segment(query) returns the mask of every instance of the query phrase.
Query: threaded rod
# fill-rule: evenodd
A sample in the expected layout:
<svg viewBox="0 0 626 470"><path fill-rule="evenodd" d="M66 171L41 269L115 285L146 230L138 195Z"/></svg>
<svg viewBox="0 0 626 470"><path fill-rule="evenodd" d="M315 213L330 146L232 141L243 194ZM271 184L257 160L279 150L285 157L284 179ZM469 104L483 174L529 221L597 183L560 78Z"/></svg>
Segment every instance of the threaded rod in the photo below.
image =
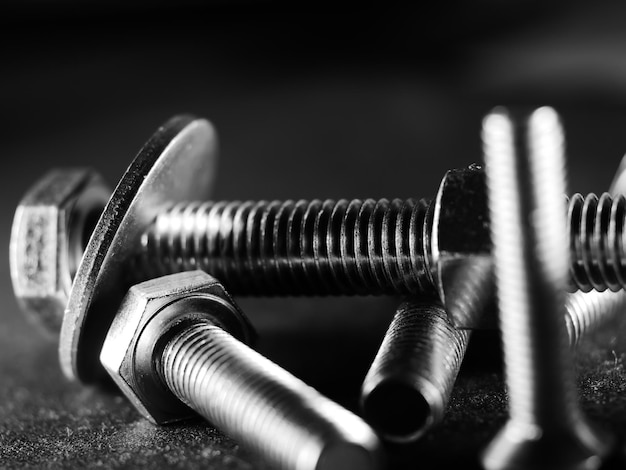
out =
<svg viewBox="0 0 626 470"><path fill-rule="evenodd" d="M143 235L141 261L142 269L150 277L192 269L201 269L221 279L233 293L261 295L364 294L383 294L433 291L433 283L426 262L423 237L428 201L422 200L369 200L312 201L208 202L175 206L159 215L151 230Z"/></svg>
<svg viewBox="0 0 626 470"><path fill-rule="evenodd" d="M252 449L280 468L302 470L377 468L379 458L376 437L369 427L360 419L234 338L229 333L207 321L201 321L173 335L164 348L156 367L163 381L176 396L218 428Z"/></svg>
<svg viewBox="0 0 626 470"><path fill-rule="evenodd" d="M201 269L223 280L233 293L251 295L357 295L434 293L435 289L430 245L432 226L428 200L367 200L225 202L186 203L174 206L159 215L149 231L143 235L137 269L147 278L193 269ZM617 291L626 287L626 196L611 197L608 193L600 196L576 194L570 198L567 209L571 258L570 275L573 288ZM464 223L459 220L459 231Z"/></svg>

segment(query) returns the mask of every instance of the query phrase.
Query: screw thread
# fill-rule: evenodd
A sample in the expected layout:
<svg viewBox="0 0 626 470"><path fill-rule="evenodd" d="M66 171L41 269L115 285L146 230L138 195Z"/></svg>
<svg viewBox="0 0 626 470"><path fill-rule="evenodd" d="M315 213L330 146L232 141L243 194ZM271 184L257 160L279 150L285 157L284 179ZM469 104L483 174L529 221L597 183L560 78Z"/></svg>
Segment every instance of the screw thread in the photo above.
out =
<svg viewBox="0 0 626 470"><path fill-rule="evenodd" d="M608 291L602 292L590 291L592 292L582 292L578 291L567 295L565 305L566 313L565 318L570 347L576 347L580 341L601 326L606 324L616 318L626 310L626 295L623 291L615 292Z"/></svg>
<svg viewBox="0 0 626 470"><path fill-rule="evenodd" d="M360 419L234 338L224 330L208 322L200 322L173 335L164 348L158 370L163 380L176 396L218 428L251 448L280 468L303 470L313 470L331 468L376 468L378 458L378 441L371 429Z"/></svg>
<svg viewBox="0 0 626 470"><path fill-rule="evenodd" d="M429 203L425 200L366 200L225 202L188 203L174 206L159 215L152 227L143 237L139 269L151 277L192 269L202 269L221 279L231 292L240 294L271 295L379 294L426 292L434 290L424 246L424 236Z"/></svg>
<svg viewBox="0 0 626 470"><path fill-rule="evenodd" d="M409 442L418 438L433 425L441 421L469 341L470 331L456 329L449 321L445 310L441 305L431 302L407 301L399 307L386 333L381 346L369 370L362 387L362 407L367 421L386 439L397 442Z"/></svg>
<svg viewBox="0 0 626 470"><path fill-rule="evenodd" d="M607 290L616 291L626 288L626 249L625 242L626 198L623 194L612 197L609 193L604 193L599 197L594 194L584 196L580 194L573 195L569 201L568 216L570 235L570 251L572 255L572 262L570 268L571 279L580 290L587 291L594 289L600 291Z"/></svg>

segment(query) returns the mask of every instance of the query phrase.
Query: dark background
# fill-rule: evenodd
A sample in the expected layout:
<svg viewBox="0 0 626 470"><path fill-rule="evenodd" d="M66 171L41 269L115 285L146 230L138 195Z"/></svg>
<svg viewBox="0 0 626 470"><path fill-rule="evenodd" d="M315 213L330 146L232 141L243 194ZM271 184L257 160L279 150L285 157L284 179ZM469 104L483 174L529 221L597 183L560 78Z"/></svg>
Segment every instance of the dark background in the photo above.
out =
<svg viewBox="0 0 626 470"><path fill-rule="evenodd" d="M626 146L626 7L617 2L552 2L548 8L538 1L453 1L411 9L374 4L340 15L335 4L315 3L294 11L290 5L270 2L135 2L131 7L122 2L39 1L4 2L0 9L0 133L3 168L0 172L0 287L4 304L0 316L0 467L127 467L164 465L183 468L266 468L243 448L202 422L157 429L139 416L123 398L108 392L67 382L58 369L55 343L21 316L13 297L7 256L11 221L16 204L30 185L51 167L93 166L115 185L143 141L172 114L186 112L209 118L217 127L221 143L220 169L213 195L223 199L417 197L433 195L445 170L480 160L481 117L495 105L554 105L562 115L568 139L570 188L577 192L606 190ZM354 410L362 379L399 299L238 299L261 333L260 350L334 399ZM493 334L476 335L444 423L415 446L387 448L392 468L433 468L444 464L471 465L506 418L497 339ZM617 327L587 343L579 357L579 385L584 409L621 439L626 433L626 382L622 363L626 352Z"/></svg>

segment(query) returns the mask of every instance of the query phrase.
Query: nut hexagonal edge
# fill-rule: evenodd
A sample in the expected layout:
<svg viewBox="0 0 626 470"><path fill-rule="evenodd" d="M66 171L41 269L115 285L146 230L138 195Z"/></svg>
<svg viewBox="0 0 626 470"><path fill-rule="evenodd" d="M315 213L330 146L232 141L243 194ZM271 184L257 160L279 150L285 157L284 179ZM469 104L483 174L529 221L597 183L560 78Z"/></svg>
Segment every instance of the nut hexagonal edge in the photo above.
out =
<svg viewBox="0 0 626 470"><path fill-rule="evenodd" d="M30 188L17 207L12 226L10 246L10 269L15 297L22 310L49 333L58 335L75 272L92 229L109 199L111 192L99 175L90 169L64 169L50 171Z"/></svg>
<svg viewBox="0 0 626 470"><path fill-rule="evenodd" d="M101 363L117 385L144 417L158 424L177 421L190 417L195 413L176 398L156 376L155 370L153 379L149 379L154 383L156 392L147 396L142 391L141 382L145 382L146 377L138 377L142 372L136 370L136 357L139 341L149 323L169 306L187 298L204 295L208 298L219 298L229 305L234 318L229 318L226 322L207 315L211 319L241 341L248 343L254 339L254 331L247 318L236 305L224 288L216 279L202 271L191 271L165 276L138 284L132 287L124 299L104 341L100 357Z"/></svg>

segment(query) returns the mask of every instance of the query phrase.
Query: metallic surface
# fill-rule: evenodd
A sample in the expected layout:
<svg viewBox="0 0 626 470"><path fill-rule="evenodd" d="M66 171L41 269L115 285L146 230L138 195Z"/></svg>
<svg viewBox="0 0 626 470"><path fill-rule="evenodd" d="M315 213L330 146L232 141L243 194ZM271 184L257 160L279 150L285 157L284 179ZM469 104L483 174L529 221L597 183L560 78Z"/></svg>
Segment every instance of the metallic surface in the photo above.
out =
<svg viewBox="0 0 626 470"><path fill-rule="evenodd" d="M248 295L401 294L428 294L437 291L453 323L460 328L495 327L491 243L484 185L484 171L480 165L474 164L464 170L451 170L446 173L434 200L341 200L233 202L220 201L176 204L160 214L141 240L141 253L137 256L136 269L145 276L158 276L187 269L200 268L217 276L235 293ZM572 197L567 208L572 260L570 271L574 286L584 290L620 290L626 283L626 273L622 260L626 258L621 242L626 212L626 198L603 195L598 203L595 194L584 197L577 195Z"/></svg>
<svg viewBox="0 0 626 470"><path fill-rule="evenodd" d="M442 421L469 339L469 331L453 328L443 316L445 312L437 302L407 301L400 306L388 330L364 381L361 394L361 405L366 419L385 440L397 442L410 442L418 439L433 426ZM570 348L576 347L583 338L589 336L600 327L611 322L626 311L626 295L625 291L577 292L567 294L565 302L565 321ZM626 188L625 169L626 158L624 156L611 186L611 193L625 192ZM471 309L483 307L470 299L463 306L468 312L463 316L470 319L474 314Z"/></svg>
<svg viewBox="0 0 626 470"><path fill-rule="evenodd" d="M551 108L541 108L530 114L522 137L504 111L496 111L486 117L482 127L493 240L497 293L504 352L506 381L509 400L509 420L484 452L483 463L487 469L520 468L598 468L610 448L610 440L593 430L583 417L578 405L572 358L567 343L564 303L569 261L564 205L565 182L564 141L558 117Z"/></svg>
<svg viewBox="0 0 626 470"><path fill-rule="evenodd" d="M208 318L215 324L226 329L236 338L247 343L254 337L252 328L245 316L217 280L200 271L194 271L165 277L133 286L124 298L107 334L100 355L101 363L115 382L133 404L145 417L158 424L189 418L190 412L177 401L153 373L154 356L165 331L182 326L195 319L191 312L201 308L206 311L199 318Z"/></svg>
<svg viewBox="0 0 626 470"><path fill-rule="evenodd" d="M484 214L481 167L473 165L467 170L451 170L445 175L434 202L407 200L263 203L215 203L179 205L160 216L149 231L154 218L177 201L206 198L215 168L216 140L214 131L206 121L182 117L171 120L152 137L124 175L98 222L80 265L73 269L82 252L86 232L80 214L65 231L55 233L49 220L58 226L54 213L64 214L67 193L54 194L46 217L30 227L21 203L14 222L11 253L15 291L22 304L53 330L58 329L59 310L63 307L73 271L79 274L71 291L61 330L60 359L66 376L90 382L102 375L96 358L112 313L128 285L153 275L199 267L225 275L226 282L233 282L233 290L258 293L334 293L427 292L437 288L451 318L457 327L475 327L492 325L493 316L477 314L469 319L466 312L492 312L492 281L487 218ZM99 181L92 187L79 188L95 195L92 203L99 209L107 191ZM142 241L144 268L129 274L129 261ZM81 205L74 213L93 215L98 210ZM36 187L48 184L45 178Z"/></svg>
<svg viewBox="0 0 626 470"><path fill-rule="evenodd" d="M58 335L69 294L73 277L81 258L86 239L93 228L94 216L98 217L109 199L110 191L99 176L87 169L61 170L51 171L30 188L18 205L13 220L10 247L10 267L14 294L23 311L33 318L36 323L54 336Z"/></svg>
<svg viewBox="0 0 626 470"><path fill-rule="evenodd" d="M215 131L207 121L180 115L172 119L159 129L143 147L120 181L93 231L75 275L60 333L59 353L62 369L68 378L90 382L102 377L104 373L98 359L104 337L127 288L138 280L128 270L128 261L138 245L142 234L160 211L168 204L188 200L208 197L213 179L217 148Z"/></svg>
<svg viewBox="0 0 626 470"><path fill-rule="evenodd" d="M620 194L613 197L607 192L598 197L593 194L585 196L576 193L570 200L568 215L570 222L570 246L574 261L571 267L571 273L574 284L584 291L609 289L615 291L623 289L626 285L626 265L623 261L626 257L626 250L624 246L624 232L626 221L626 197Z"/></svg>
<svg viewBox="0 0 626 470"><path fill-rule="evenodd" d="M175 274L145 282L131 288L107 336L101 355L102 362L115 381L143 415L159 424L187 418L191 407L220 429L257 452L278 468L303 470L340 469L373 469L379 467L381 458L378 440L372 430L359 418L322 395L240 341L249 339L249 326L242 314L215 279L200 271Z"/></svg>
<svg viewBox="0 0 626 470"><path fill-rule="evenodd" d="M142 249L139 264L146 276L156 276L193 268L203 269L221 279L232 293L263 295L359 294L366 295L433 291L423 237L428 202L423 200L367 200L358 200L227 202L212 202L176 205L158 215L155 222L142 238Z"/></svg>
<svg viewBox="0 0 626 470"><path fill-rule="evenodd" d="M410 300L402 304L398 309L363 383L361 394L361 405L364 417L385 440L402 443L416 440L442 419L450 398L451 392L468 344L471 331L453 328L443 307L437 302Z"/></svg>

